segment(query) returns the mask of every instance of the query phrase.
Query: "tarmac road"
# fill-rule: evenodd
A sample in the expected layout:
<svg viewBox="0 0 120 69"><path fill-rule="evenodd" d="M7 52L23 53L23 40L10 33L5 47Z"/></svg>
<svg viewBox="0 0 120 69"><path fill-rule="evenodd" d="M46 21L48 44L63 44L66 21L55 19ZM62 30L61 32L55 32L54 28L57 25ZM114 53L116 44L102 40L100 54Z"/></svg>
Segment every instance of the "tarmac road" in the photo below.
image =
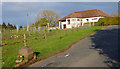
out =
<svg viewBox="0 0 120 69"><path fill-rule="evenodd" d="M118 61L117 57L119 56L117 54L118 50L117 52L118 46L117 48L118 40L118 26L111 26L106 28L105 29L100 31L95 34L90 36L91 37L87 37L81 40L77 43L72 46L71 48L64 52L60 53L56 55L41 61L35 63L29 66L32 67L111 67L116 66L117 61Z"/></svg>

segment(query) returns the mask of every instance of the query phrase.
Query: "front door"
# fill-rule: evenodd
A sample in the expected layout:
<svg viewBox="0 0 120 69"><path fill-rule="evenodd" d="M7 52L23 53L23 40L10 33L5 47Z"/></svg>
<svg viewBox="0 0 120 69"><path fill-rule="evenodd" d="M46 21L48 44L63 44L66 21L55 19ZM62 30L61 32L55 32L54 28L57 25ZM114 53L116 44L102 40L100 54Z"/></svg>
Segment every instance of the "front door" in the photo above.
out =
<svg viewBox="0 0 120 69"><path fill-rule="evenodd" d="M66 24L63 24L63 28L66 29Z"/></svg>
<svg viewBox="0 0 120 69"><path fill-rule="evenodd" d="M82 22L81 25L82 27Z"/></svg>

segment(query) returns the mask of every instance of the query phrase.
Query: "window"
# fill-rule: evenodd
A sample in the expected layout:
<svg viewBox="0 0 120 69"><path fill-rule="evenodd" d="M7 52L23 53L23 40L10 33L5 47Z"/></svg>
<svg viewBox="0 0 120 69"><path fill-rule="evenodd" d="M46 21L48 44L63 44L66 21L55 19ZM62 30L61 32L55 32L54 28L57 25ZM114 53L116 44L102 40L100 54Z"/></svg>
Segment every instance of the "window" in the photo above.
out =
<svg viewBox="0 0 120 69"><path fill-rule="evenodd" d="M92 20L97 20L97 18L93 18Z"/></svg>
<svg viewBox="0 0 120 69"><path fill-rule="evenodd" d="M68 24L70 24L70 20L68 20Z"/></svg>
<svg viewBox="0 0 120 69"><path fill-rule="evenodd" d="M85 19L88 21L89 21L89 19Z"/></svg>
<svg viewBox="0 0 120 69"><path fill-rule="evenodd" d="M80 21L80 19L77 19L77 21Z"/></svg>

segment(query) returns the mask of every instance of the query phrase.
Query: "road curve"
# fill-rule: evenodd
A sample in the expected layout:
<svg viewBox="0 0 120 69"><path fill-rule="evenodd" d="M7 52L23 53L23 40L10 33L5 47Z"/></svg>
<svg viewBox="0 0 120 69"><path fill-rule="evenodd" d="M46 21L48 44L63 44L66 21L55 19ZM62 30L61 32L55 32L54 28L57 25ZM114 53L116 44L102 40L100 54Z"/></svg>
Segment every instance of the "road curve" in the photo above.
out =
<svg viewBox="0 0 120 69"><path fill-rule="evenodd" d="M117 48L118 40L117 42L118 34L118 26L110 26L106 28L105 29L100 31L95 34L90 36L91 37L87 37L81 40L77 43L72 46L71 48L64 52L60 53L56 55L41 61L35 63L29 66L30 67L110 67L115 66L115 65L117 61ZM108 50L109 49L111 50Z"/></svg>

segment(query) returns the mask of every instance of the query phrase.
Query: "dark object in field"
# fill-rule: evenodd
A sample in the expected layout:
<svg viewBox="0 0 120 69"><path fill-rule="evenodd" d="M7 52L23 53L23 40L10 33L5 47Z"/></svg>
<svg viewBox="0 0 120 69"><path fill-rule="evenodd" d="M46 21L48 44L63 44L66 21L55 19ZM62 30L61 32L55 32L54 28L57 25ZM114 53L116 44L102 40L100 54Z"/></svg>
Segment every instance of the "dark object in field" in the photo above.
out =
<svg viewBox="0 0 120 69"><path fill-rule="evenodd" d="M41 53L39 52L34 52L34 59L37 59L37 56Z"/></svg>
<svg viewBox="0 0 120 69"><path fill-rule="evenodd" d="M45 32L45 35L44 36L46 41L46 30Z"/></svg>
<svg viewBox="0 0 120 69"><path fill-rule="evenodd" d="M16 44L21 42L19 41L15 42L12 44Z"/></svg>
<svg viewBox="0 0 120 69"><path fill-rule="evenodd" d="M61 39L64 37L60 36L60 40Z"/></svg>
<svg viewBox="0 0 120 69"><path fill-rule="evenodd" d="M3 42L2 45L3 46L7 45L8 44Z"/></svg>
<svg viewBox="0 0 120 69"><path fill-rule="evenodd" d="M38 38L37 37L33 38L37 40Z"/></svg>
<svg viewBox="0 0 120 69"><path fill-rule="evenodd" d="M104 22L101 22L99 26L104 26Z"/></svg>
<svg viewBox="0 0 120 69"><path fill-rule="evenodd" d="M2 42L2 46L8 45L7 44L7 43Z"/></svg>
<svg viewBox="0 0 120 69"><path fill-rule="evenodd" d="M49 31L51 32L53 30L50 29Z"/></svg>
<svg viewBox="0 0 120 69"><path fill-rule="evenodd" d="M43 39L45 39L45 36L43 36Z"/></svg>

